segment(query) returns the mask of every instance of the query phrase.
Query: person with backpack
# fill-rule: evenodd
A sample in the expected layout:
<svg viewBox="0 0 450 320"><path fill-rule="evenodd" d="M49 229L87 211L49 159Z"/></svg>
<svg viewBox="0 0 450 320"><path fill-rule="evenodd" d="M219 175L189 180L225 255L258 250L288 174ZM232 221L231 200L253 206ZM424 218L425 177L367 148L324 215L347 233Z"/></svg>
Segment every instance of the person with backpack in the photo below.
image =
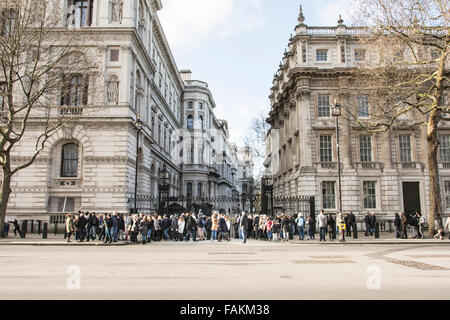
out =
<svg viewBox="0 0 450 320"><path fill-rule="evenodd" d="M222 214L219 220L219 237L218 239L219 243L223 239L230 241L229 230L224 214Z"/></svg>
<svg viewBox="0 0 450 320"><path fill-rule="evenodd" d="M302 241L304 240L305 232L305 217L304 219L303 213L299 213L299 214L296 220L294 221L296 222L299 235L299 240Z"/></svg>

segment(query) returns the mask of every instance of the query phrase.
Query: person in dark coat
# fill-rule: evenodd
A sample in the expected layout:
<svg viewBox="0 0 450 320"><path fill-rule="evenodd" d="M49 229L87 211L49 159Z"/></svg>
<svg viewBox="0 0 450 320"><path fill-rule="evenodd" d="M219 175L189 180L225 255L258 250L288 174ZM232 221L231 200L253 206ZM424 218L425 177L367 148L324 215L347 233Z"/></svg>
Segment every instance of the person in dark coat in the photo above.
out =
<svg viewBox="0 0 450 320"><path fill-rule="evenodd" d="M329 240L333 240L336 239L336 222L331 213L329 213L327 219L327 229L329 237Z"/></svg>
<svg viewBox="0 0 450 320"><path fill-rule="evenodd" d="M93 223L93 217L92 213L89 213L86 220L86 229L85 227L86 235L86 240L88 243L90 239L95 240L94 235L90 234L92 233Z"/></svg>
<svg viewBox="0 0 450 320"><path fill-rule="evenodd" d="M289 241L289 233L291 229L290 224L290 219L285 215L282 219L281 221L283 233L283 237L284 241Z"/></svg>
<svg viewBox="0 0 450 320"><path fill-rule="evenodd" d="M191 212L186 221L186 230L187 230L185 238L186 241L189 241L191 235L192 235L193 241L197 243L196 236L197 222L194 216L194 214L195 213Z"/></svg>
<svg viewBox="0 0 450 320"><path fill-rule="evenodd" d="M248 228L249 226L249 220L245 211L244 212L243 210L242 215L240 222L240 227L243 240L242 243L245 244L247 239Z"/></svg>
<svg viewBox="0 0 450 320"><path fill-rule="evenodd" d="M14 229L14 235L16 236L18 232L19 236L21 236L22 235L19 224L17 220L18 219L14 219L13 223Z"/></svg>
<svg viewBox="0 0 450 320"><path fill-rule="evenodd" d="M395 237L396 239L400 239L402 235L401 234L401 229L402 229L401 225L401 221L400 217L398 213L395 213L394 224L395 233Z"/></svg>
<svg viewBox="0 0 450 320"><path fill-rule="evenodd" d="M118 227L118 239L122 241L126 240L125 239L125 223L124 219L123 214L119 214L118 217L118 222L119 220Z"/></svg>
<svg viewBox="0 0 450 320"><path fill-rule="evenodd" d="M259 216L255 216L253 220L253 228L255 239L258 240L259 238L259 226L260 218Z"/></svg>
<svg viewBox="0 0 450 320"><path fill-rule="evenodd" d="M366 227L365 236L368 236L370 232L370 216L369 212L367 212L364 219L365 223L365 229Z"/></svg>
<svg viewBox="0 0 450 320"><path fill-rule="evenodd" d="M212 221L211 217L207 217L205 224L206 235L206 239L209 240L211 240L212 230L211 232L212 226Z"/></svg>
<svg viewBox="0 0 450 320"><path fill-rule="evenodd" d="M83 242L85 238L85 229L87 224L87 220L84 215L85 214L81 213L77 223L78 223L78 226L77 226L79 233L80 242Z"/></svg>
<svg viewBox="0 0 450 320"><path fill-rule="evenodd" d="M373 211L372 214L370 216L370 235L373 236L375 232L376 218L375 214Z"/></svg>
<svg viewBox="0 0 450 320"><path fill-rule="evenodd" d="M219 219L219 235L218 239L219 243L224 237L227 241L230 241L229 234L228 226L227 225L224 214L223 213Z"/></svg>
<svg viewBox="0 0 450 320"><path fill-rule="evenodd" d="M401 227L402 233L401 238L403 239L407 239L407 228L408 220L406 215L403 211L401 217Z"/></svg>
<svg viewBox="0 0 450 320"><path fill-rule="evenodd" d="M248 237L253 238L254 238L253 229L253 219L254 218L250 217L248 219L248 227L247 231Z"/></svg>
<svg viewBox="0 0 450 320"><path fill-rule="evenodd" d="M347 235L349 238L352 234L352 230L356 229L355 228L356 220L356 218L353 212L351 210L347 217Z"/></svg>

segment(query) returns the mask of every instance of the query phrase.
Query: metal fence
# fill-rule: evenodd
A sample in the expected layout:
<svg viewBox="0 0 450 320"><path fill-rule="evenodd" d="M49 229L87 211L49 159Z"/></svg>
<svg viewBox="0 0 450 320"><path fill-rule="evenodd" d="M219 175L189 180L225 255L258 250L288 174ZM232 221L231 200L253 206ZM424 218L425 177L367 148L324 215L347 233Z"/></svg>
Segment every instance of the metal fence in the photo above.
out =
<svg viewBox="0 0 450 320"><path fill-rule="evenodd" d="M302 213L305 215L311 214L315 215L315 196L293 196L291 197L274 197L274 209L275 213L279 213L283 212L289 214L296 215L294 214Z"/></svg>

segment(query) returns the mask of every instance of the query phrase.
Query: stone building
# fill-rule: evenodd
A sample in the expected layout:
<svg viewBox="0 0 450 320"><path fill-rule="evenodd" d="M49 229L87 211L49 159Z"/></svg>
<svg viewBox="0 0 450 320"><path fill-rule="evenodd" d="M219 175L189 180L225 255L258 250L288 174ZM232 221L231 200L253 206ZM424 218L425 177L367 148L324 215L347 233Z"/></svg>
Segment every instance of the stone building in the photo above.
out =
<svg viewBox="0 0 450 320"><path fill-rule="evenodd" d="M70 103L63 99L53 102L81 117L77 124L66 128L50 139L45 148L33 165L14 176L12 182L13 193L10 199L7 218L46 220L49 216L81 210L100 212L130 212L133 208L133 202L136 159L137 129L135 123L138 118L144 123L140 133L137 194L141 196L157 196L160 170L165 164L169 172L170 196L178 196L186 192L188 180L192 179L192 192L202 183L199 193L228 194L235 186L234 173L237 165L230 152L226 122L217 120L211 110L215 105L206 83L185 81L180 74L161 25L157 13L162 7L161 0L109 0L69 1L61 0L61 5L66 6L69 13L60 27L78 26L97 37L86 45L96 58L92 63L94 71L87 77L89 85L84 88L82 94L69 97ZM213 126L221 132L215 139L225 142L226 148L215 151L222 155L225 166L217 167L218 162L208 167L206 175L200 174L194 178L188 178L194 168L183 167L179 157L173 153L181 139L180 130L188 125L185 118L191 99L205 100L204 111L198 110L193 117L204 113L204 125ZM14 149L13 161L17 163L32 156L35 135L43 124L32 122L26 137ZM86 76L73 73L67 76L73 79ZM91 90L95 82L100 84L99 90ZM204 159L210 159L208 152L205 148ZM76 81L69 81L75 86L80 84ZM182 170L186 170L186 175L182 178Z"/></svg>
<svg viewBox="0 0 450 320"><path fill-rule="evenodd" d="M347 27L341 19L335 27L311 27L304 24L305 18L301 11L294 34L290 39L279 68L274 78L270 96L271 110L267 120L271 126L266 145L268 157L264 165L272 169L274 184L274 195L279 197L300 196L315 196L316 210L323 209L327 212L336 212L338 208L338 173L335 120L331 112L334 97L341 93L345 86L348 71L367 58L367 51L358 39L363 32L361 28ZM341 116L340 130L343 212L352 211L361 214L367 211L392 218L395 212L428 211L429 196L429 177L427 173L427 148L424 127L408 127L412 119L405 118L392 130L385 133L368 134ZM440 130L441 148L439 163L444 208L450 209L450 129L444 125ZM371 107L370 96L353 89L341 103L358 107L359 117L365 117Z"/></svg>

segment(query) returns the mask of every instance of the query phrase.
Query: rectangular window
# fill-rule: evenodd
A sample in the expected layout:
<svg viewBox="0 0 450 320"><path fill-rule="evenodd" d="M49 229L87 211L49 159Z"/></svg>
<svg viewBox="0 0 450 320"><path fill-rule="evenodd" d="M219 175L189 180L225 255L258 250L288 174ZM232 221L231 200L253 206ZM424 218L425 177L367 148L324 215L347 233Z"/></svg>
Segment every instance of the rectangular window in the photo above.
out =
<svg viewBox="0 0 450 320"><path fill-rule="evenodd" d="M193 109L193 102L188 102L188 109Z"/></svg>
<svg viewBox="0 0 450 320"><path fill-rule="evenodd" d="M199 109L202 110L203 110L203 103L201 102L199 102Z"/></svg>
<svg viewBox="0 0 450 320"><path fill-rule="evenodd" d="M333 181L326 181L322 182L322 193L323 209L335 209L336 207L336 199L335 186L335 182Z"/></svg>
<svg viewBox="0 0 450 320"><path fill-rule="evenodd" d="M321 118L326 118L330 117L330 96L328 95L319 95L318 98L318 117Z"/></svg>
<svg viewBox="0 0 450 320"><path fill-rule="evenodd" d="M369 135L361 135L360 138L360 161L363 162L372 162L372 145L371 136Z"/></svg>
<svg viewBox="0 0 450 320"><path fill-rule="evenodd" d="M441 135L439 141L440 139L440 146L439 144L440 152L440 161L445 162L450 162L450 135Z"/></svg>
<svg viewBox="0 0 450 320"><path fill-rule="evenodd" d="M355 49L354 51L355 61L359 62L360 61L364 61L366 57L366 50L364 49Z"/></svg>
<svg viewBox="0 0 450 320"><path fill-rule="evenodd" d="M119 54L120 50L118 49L111 49L110 52L110 60L111 62L115 62L119 61Z"/></svg>
<svg viewBox="0 0 450 320"><path fill-rule="evenodd" d="M316 52L316 61L320 62L326 61L324 62L328 61L328 50L326 49L317 49Z"/></svg>
<svg viewBox="0 0 450 320"><path fill-rule="evenodd" d="M400 161L403 162L411 162L412 160L411 151L411 136L409 135L400 135L399 137L400 157Z"/></svg>
<svg viewBox="0 0 450 320"><path fill-rule="evenodd" d="M68 0L67 17L67 26L80 27L91 26L92 20L93 4L93 0Z"/></svg>
<svg viewBox="0 0 450 320"><path fill-rule="evenodd" d="M366 118L369 117L369 105L368 96L366 95L359 95L358 94L357 99L358 116Z"/></svg>
<svg viewBox="0 0 450 320"><path fill-rule="evenodd" d="M88 86L89 82L88 80L88 76L84 76L80 74L69 74L63 76L63 81L61 91L61 96L60 105L65 106L76 106L87 105L88 101Z"/></svg>
<svg viewBox="0 0 450 320"><path fill-rule="evenodd" d="M450 208L450 181L445 181L445 191L446 207L449 208Z"/></svg>
<svg viewBox="0 0 450 320"><path fill-rule="evenodd" d="M333 159L332 154L332 136L327 135L329 136L320 136L320 161L323 162L332 162Z"/></svg>
<svg viewBox="0 0 450 320"><path fill-rule="evenodd" d="M364 205L364 209L376 209L376 182L370 181L367 181L363 182L363 189Z"/></svg>

